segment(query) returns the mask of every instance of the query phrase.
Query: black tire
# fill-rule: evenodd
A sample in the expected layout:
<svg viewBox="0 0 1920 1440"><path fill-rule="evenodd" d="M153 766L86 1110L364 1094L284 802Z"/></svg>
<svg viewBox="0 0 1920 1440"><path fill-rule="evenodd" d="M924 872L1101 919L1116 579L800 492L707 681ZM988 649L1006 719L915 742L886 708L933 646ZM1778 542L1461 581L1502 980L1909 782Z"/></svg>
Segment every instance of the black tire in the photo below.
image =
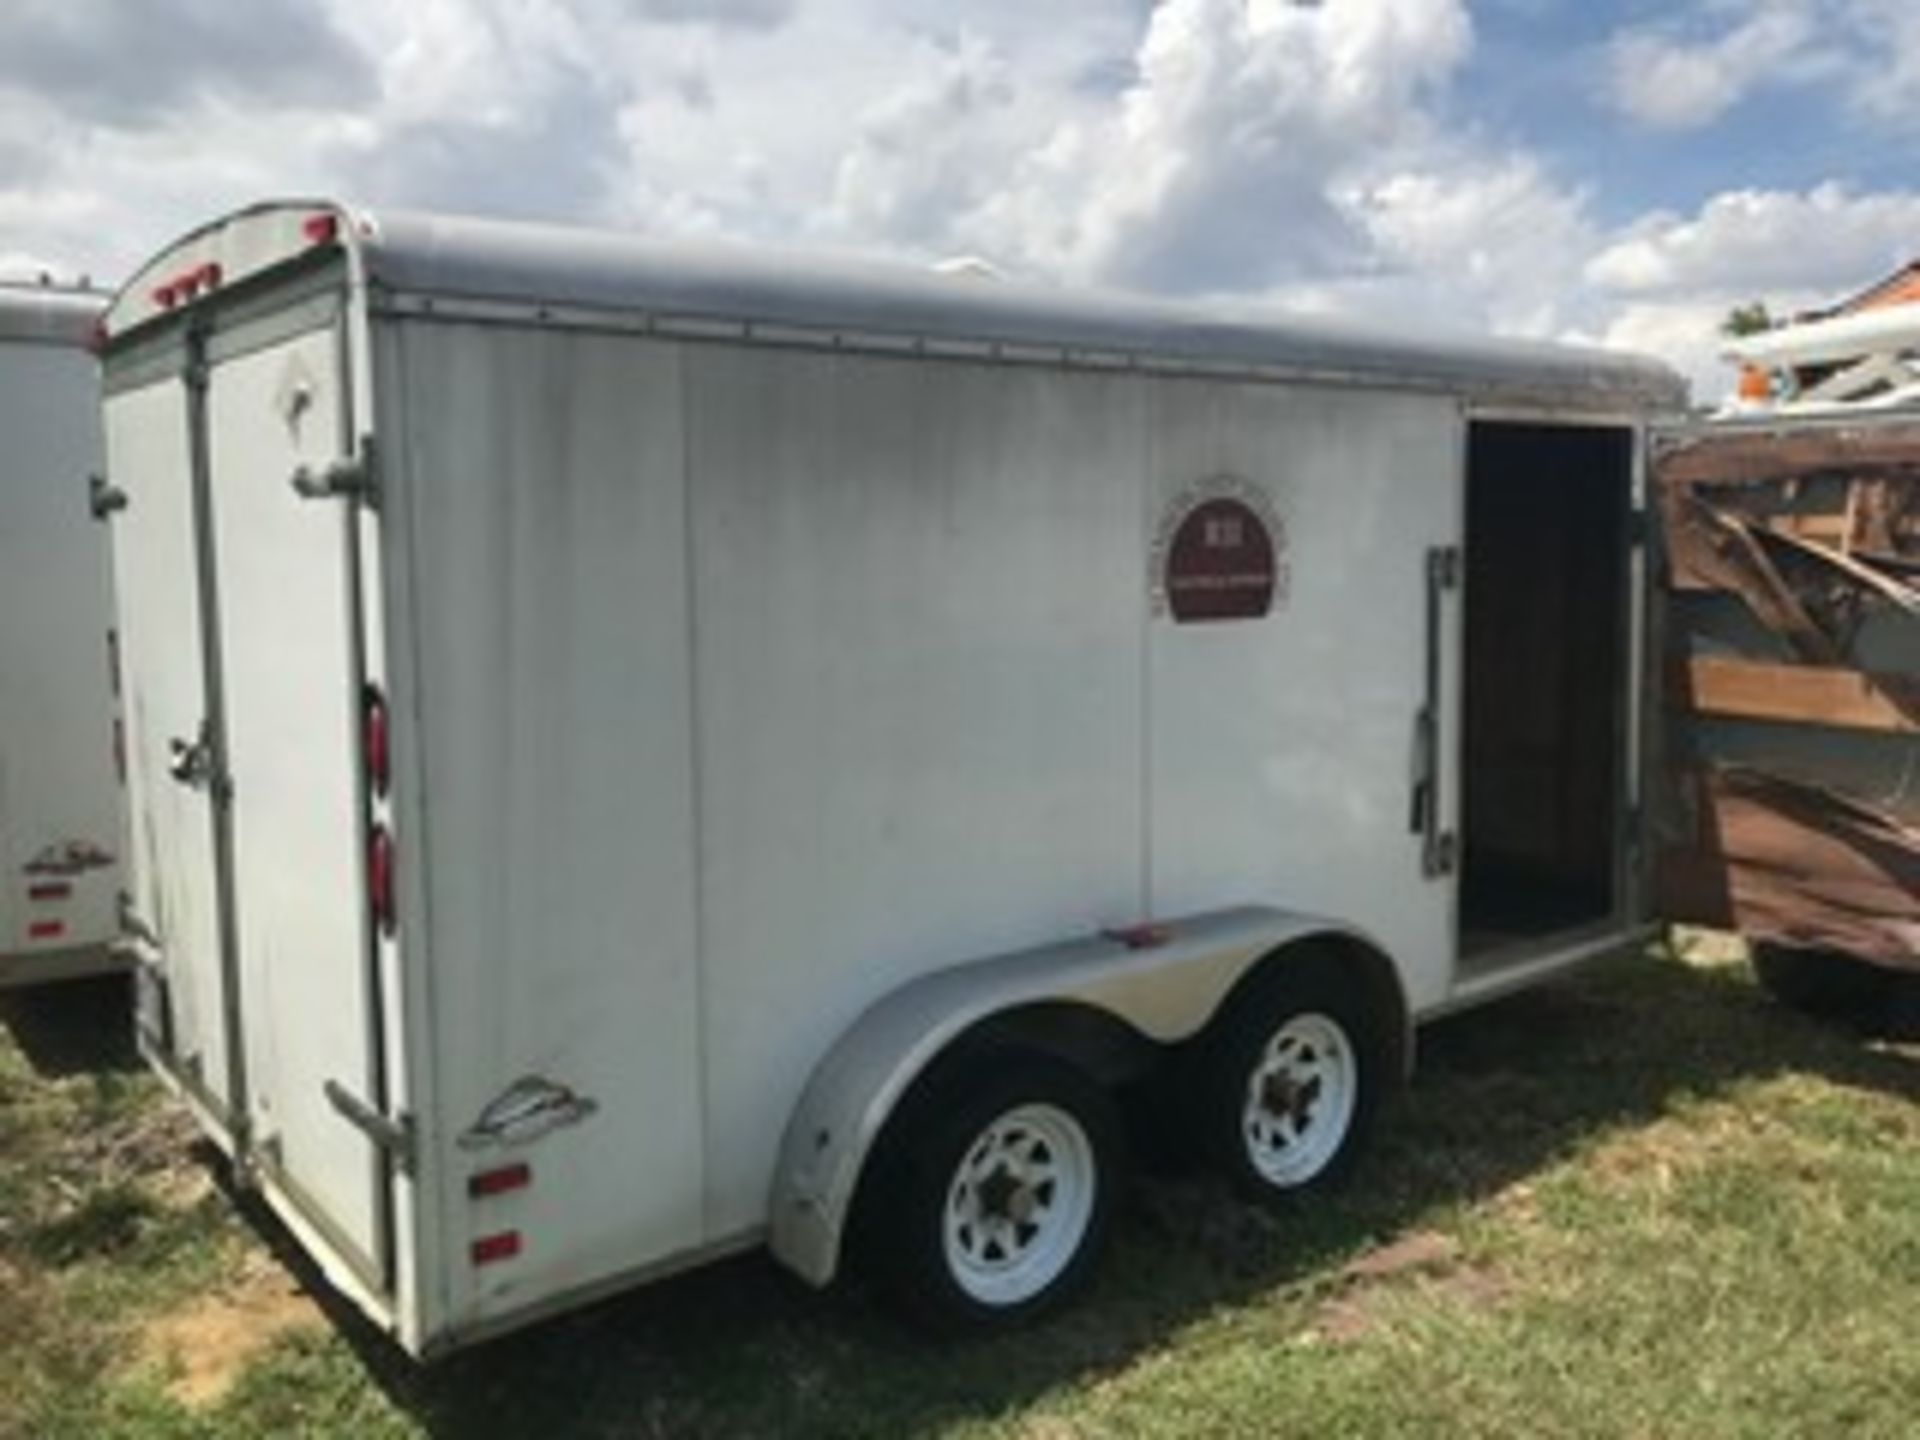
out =
<svg viewBox="0 0 1920 1440"><path fill-rule="evenodd" d="M855 1234L860 1268L888 1302L913 1323L941 1335L979 1334L1027 1323L1060 1305L1086 1284L1107 1241L1114 1196L1125 1170L1121 1126L1113 1102L1103 1089L1071 1066L1047 1056L1005 1051L975 1055L941 1072L891 1120L860 1198L859 1222ZM992 1126L1029 1106L1065 1116L1085 1139L1091 1179L1090 1205L1075 1243L1051 1247L1068 1255L1063 1265L1032 1293L985 1299L959 1270L947 1232L948 1213L963 1162L982 1152ZM986 1186L969 1186L961 1202L980 1207ZM995 1214L981 1222L1023 1229L1010 1215ZM1045 1208L1027 1212L1032 1223L1046 1222ZM1071 1233L1068 1221L1055 1219L1057 1237ZM1056 1204L1066 1198L1057 1187L1043 1204ZM1011 1210L1016 1196L1009 1196L1003 1208ZM1043 1203L1029 1195L1029 1207Z"/></svg>
<svg viewBox="0 0 1920 1440"><path fill-rule="evenodd" d="M1751 962L1759 983L1778 1001L1804 1013L1830 1019L1877 1020L1892 1003L1897 978L1895 972L1836 951L1797 948L1757 941L1751 949Z"/></svg>
<svg viewBox="0 0 1920 1440"><path fill-rule="evenodd" d="M1383 1018L1372 1011L1359 987L1340 974L1336 964L1313 955L1259 978L1234 998L1206 1040L1199 1058L1197 1123L1206 1155L1244 1198L1267 1205L1282 1204L1336 1186L1347 1177L1369 1141L1389 1077L1391 1050ZM1268 1051L1285 1029L1291 1040L1264 1086L1269 1093L1257 1120L1248 1116L1258 1071L1268 1066ZM1327 1075L1301 1074L1333 1063L1339 1048L1345 1048L1351 1097L1343 1103ZM1296 1147L1286 1142L1284 1126L1292 1127L1300 1142ZM1331 1126L1309 1140L1314 1124Z"/></svg>

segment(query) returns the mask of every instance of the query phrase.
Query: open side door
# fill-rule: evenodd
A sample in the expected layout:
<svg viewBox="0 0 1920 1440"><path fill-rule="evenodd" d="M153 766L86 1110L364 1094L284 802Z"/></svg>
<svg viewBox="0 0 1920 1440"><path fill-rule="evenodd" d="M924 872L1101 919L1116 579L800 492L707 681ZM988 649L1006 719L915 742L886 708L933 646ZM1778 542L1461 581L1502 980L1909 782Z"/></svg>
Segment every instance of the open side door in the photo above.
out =
<svg viewBox="0 0 1920 1440"><path fill-rule="evenodd" d="M1659 711L1647 755L1656 905L1665 919L1739 930L1751 939L1800 949L1838 951L1896 969L1920 970L1920 422L1849 418L1843 423L1808 420L1698 425L1655 432L1649 474L1659 529L1652 597L1657 624L1648 692Z"/></svg>

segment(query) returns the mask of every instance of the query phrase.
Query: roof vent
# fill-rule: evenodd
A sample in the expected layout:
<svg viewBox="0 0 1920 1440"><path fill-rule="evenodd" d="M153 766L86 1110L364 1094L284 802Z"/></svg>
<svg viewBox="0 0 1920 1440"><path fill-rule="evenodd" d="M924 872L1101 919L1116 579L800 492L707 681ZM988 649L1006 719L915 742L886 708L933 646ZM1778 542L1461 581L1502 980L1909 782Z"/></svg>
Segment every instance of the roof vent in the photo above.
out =
<svg viewBox="0 0 1920 1440"><path fill-rule="evenodd" d="M967 280L1000 281L1006 278L1004 271L985 258L972 255L964 255L936 261L931 267L934 272L943 276Z"/></svg>

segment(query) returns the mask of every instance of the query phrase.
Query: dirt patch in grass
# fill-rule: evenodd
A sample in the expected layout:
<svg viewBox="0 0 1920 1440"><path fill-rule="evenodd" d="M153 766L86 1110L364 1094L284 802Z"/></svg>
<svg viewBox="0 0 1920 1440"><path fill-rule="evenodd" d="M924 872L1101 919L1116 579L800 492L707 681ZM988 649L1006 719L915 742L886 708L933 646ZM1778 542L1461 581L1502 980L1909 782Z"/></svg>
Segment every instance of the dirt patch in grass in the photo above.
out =
<svg viewBox="0 0 1920 1440"><path fill-rule="evenodd" d="M168 1375L167 1392L182 1404L197 1410L222 1400L253 1361L282 1338L302 1330L317 1330L326 1323L320 1307L284 1269L266 1257L252 1257L233 1281L149 1322L141 1331L136 1349L142 1364L158 1366Z"/></svg>
<svg viewBox="0 0 1920 1440"><path fill-rule="evenodd" d="M1381 1299L1396 1282L1412 1282L1428 1303L1490 1306L1506 1295L1507 1285L1494 1271L1465 1263L1457 1240L1435 1231L1417 1230L1366 1252L1342 1268L1333 1279L1334 1292L1318 1306L1308 1336L1311 1340L1338 1343L1355 1341L1376 1333L1388 1322Z"/></svg>

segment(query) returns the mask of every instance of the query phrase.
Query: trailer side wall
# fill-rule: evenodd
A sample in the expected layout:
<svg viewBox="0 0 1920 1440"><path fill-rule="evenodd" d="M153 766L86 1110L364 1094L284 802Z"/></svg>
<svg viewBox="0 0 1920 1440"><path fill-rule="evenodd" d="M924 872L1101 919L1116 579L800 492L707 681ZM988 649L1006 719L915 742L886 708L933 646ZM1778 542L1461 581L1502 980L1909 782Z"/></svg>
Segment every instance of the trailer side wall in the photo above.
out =
<svg viewBox="0 0 1920 1440"><path fill-rule="evenodd" d="M1451 886L1424 878L1407 813L1414 717L1422 696L1425 549L1458 539L1462 437L1459 405L1427 397L609 336L582 330L394 319L382 344L390 565L409 565L410 648L422 815L402 840L403 865L422 868L410 963L429 967L435 1131L449 1325L483 1325L538 1297L751 1240L761 1232L782 1126L812 1067L866 1006L918 973L1157 914L1248 902L1306 906L1365 927L1402 959L1414 1005L1438 1003L1450 979ZM1264 616L1192 626L1155 611L1154 553L1193 490L1225 478L1267 496L1285 589ZM523 1146L476 1138L489 1107L529 1079L588 1103ZM534 1169L524 1190L477 1205L465 1177L510 1154ZM517 1230L521 1253L498 1266L469 1263L469 1240L499 1226ZM1442 668L1457 671L1458 627L1445 624Z"/></svg>
<svg viewBox="0 0 1920 1440"><path fill-rule="evenodd" d="M106 535L88 511L88 477L101 468L94 360L80 345L0 338L0 689L0 984L95 972L111 963L104 946L117 935L120 836L119 801L113 758Z"/></svg>

